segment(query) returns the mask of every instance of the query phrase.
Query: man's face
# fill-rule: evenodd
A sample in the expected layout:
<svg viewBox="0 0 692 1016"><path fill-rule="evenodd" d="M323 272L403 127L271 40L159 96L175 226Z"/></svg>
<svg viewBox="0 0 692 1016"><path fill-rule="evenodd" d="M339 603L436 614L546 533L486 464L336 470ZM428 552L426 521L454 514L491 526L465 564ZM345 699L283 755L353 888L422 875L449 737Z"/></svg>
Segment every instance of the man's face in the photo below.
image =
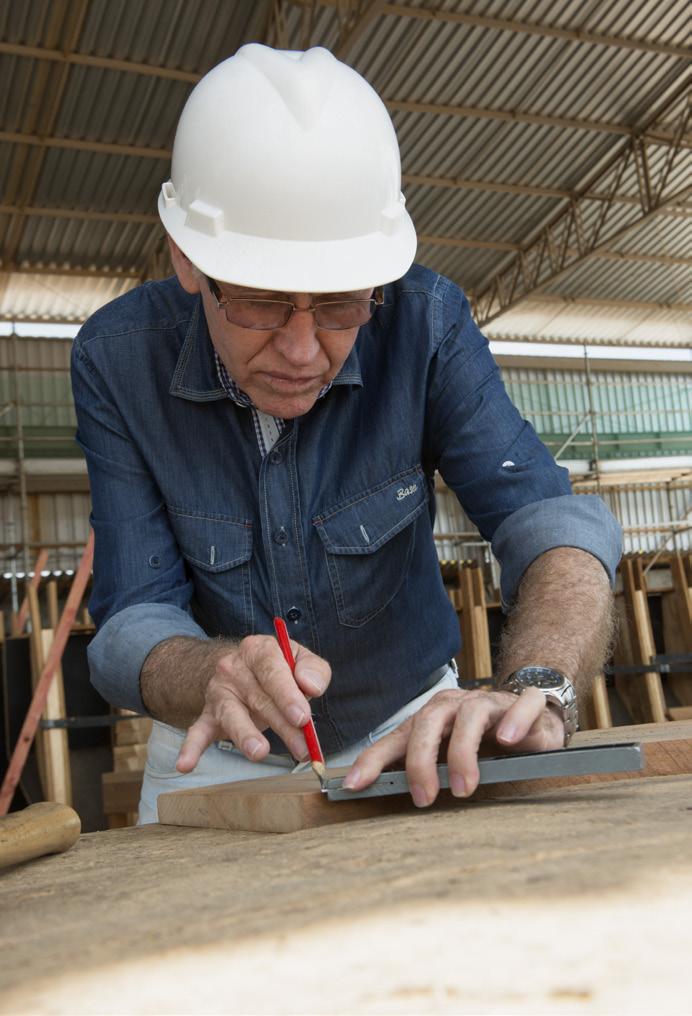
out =
<svg viewBox="0 0 692 1016"><path fill-rule="evenodd" d="M317 327L314 313L304 309L318 302L360 299L367 300L372 294L372 290L343 294L320 294L315 297L305 294L290 294L250 289L229 284L218 284L217 296L222 301L230 299L291 301L297 308L284 326L265 330L257 330L229 321L223 306L219 307L215 296L206 280L200 279L200 286L209 331L216 350L232 379L251 399L257 409L280 418L288 419L304 415L312 408L322 388L335 377L348 357L358 335L358 326L340 330L333 330ZM229 313L234 317L239 305L231 304Z"/></svg>

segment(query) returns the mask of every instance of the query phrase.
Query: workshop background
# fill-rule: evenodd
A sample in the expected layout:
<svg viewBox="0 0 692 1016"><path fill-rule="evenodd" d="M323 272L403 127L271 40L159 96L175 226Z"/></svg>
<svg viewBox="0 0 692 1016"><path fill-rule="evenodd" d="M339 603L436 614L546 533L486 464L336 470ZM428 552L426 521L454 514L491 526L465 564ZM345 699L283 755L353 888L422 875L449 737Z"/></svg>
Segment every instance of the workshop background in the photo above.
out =
<svg viewBox="0 0 692 1016"><path fill-rule="evenodd" d="M689 7L686 0L410 0L406 3L264 0L0 0L0 598L4 613L2 770L9 755L87 540L90 502L85 462L74 441L75 421L68 370L71 341L82 321L112 298L171 271L155 204L167 177L175 125L192 86L210 68L251 40L294 50L323 44L365 76L385 99L401 144L404 194L419 235L418 261L450 277L466 291L517 405L571 475L575 493L599 492L624 526L626 554L617 586L622 631L614 662L621 666L690 653L690 515L692 511L692 290L689 59ZM77 803L88 829L130 822L135 782L143 764L147 719L115 717L88 687L83 653L93 627L81 605L63 659L63 690L39 735L39 758L26 768L16 806L56 792ZM468 683L489 677L499 629L498 572L489 549L440 480L436 531L441 567L466 640L460 660ZM692 680L658 666L644 680L595 674L590 726L692 717Z"/></svg>

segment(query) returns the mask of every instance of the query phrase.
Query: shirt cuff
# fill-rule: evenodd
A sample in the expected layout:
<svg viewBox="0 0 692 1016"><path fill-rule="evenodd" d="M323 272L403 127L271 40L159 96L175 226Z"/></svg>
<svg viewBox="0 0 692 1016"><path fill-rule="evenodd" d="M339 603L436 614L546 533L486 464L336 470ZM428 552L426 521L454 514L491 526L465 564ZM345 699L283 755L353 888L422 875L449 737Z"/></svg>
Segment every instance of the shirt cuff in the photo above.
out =
<svg viewBox="0 0 692 1016"><path fill-rule="evenodd" d="M622 528L598 495L576 495L572 494L543 500L525 506L515 511L502 522L493 536L492 549L501 566L501 596L504 610L512 602L524 573L534 560L547 550L565 546L586 551L601 561L614 588L617 567L622 551Z"/></svg>
<svg viewBox="0 0 692 1016"><path fill-rule="evenodd" d="M208 636L186 611L169 604L144 603L128 607L113 615L99 630L90 643L87 652L92 684L107 701L116 707L147 713L140 693L140 673L146 657L157 644L172 637L190 637L207 640Z"/></svg>

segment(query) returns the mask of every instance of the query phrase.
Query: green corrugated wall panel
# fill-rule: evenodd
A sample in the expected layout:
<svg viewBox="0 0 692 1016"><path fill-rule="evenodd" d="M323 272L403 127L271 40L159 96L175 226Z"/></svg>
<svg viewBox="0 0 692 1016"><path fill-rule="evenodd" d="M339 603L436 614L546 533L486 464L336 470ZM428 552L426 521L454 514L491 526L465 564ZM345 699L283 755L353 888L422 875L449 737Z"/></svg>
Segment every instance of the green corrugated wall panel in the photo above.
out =
<svg viewBox="0 0 692 1016"><path fill-rule="evenodd" d="M688 454L692 453L692 380L683 376L631 372L607 373L591 371L591 396L595 413L600 457L609 458ZM586 375L584 371L520 368L503 369L503 376L512 399L555 453L562 445L589 409L589 394ZM590 457L592 424L590 419L584 422L563 457Z"/></svg>

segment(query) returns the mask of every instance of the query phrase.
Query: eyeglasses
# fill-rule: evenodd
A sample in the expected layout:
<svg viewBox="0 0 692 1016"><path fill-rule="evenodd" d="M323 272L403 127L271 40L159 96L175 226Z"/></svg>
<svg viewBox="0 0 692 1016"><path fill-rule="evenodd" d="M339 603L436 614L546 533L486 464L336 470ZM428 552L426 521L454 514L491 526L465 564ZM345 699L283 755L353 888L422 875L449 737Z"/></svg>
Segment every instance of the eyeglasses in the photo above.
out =
<svg viewBox="0 0 692 1016"><path fill-rule="evenodd" d="M314 314L316 327L328 330L345 330L361 326L368 322L374 314L376 307L382 305L384 299L383 288L379 286L368 299L354 299L318 302L306 308L298 308L296 304L288 300L254 299L245 297L235 298L223 297L218 283L207 276L209 288L216 301L218 309L223 311L229 323L251 330L274 330L286 326L296 310L307 311Z"/></svg>

